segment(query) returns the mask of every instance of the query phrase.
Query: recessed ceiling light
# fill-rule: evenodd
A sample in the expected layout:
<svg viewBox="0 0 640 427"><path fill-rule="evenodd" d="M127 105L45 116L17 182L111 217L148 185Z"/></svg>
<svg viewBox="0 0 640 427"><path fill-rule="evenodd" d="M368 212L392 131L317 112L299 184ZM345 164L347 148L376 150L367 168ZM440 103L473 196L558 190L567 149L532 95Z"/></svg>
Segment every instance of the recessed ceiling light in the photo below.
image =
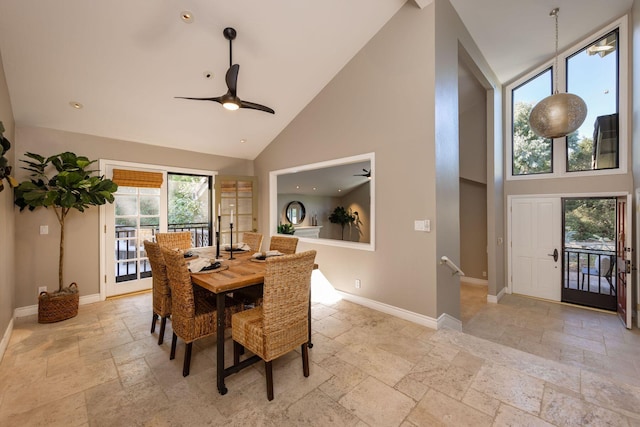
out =
<svg viewBox="0 0 640 427"><path fill-rule="evenodd" d="M313 187L314 192L316 189L316 187Z"/></svg>
<svg viewBox="0 0 640 427"><path fill-rule="evenodd" d="M180 14L180 16L183 22L188 23L192 23L194 18L192 12L190 11L182 11Z"/></svg>
<svg viewBox="0 0 640 427"><path fill-rule="evenodd" d="M338 189L338 192L341 192L341 189Z"/></svg>
<svg viewBox="0 0 640 427"><path fill-rule="evenodd" d="M83 107L84 106L80 103L75 101L71 101L70 103L69 101L69 105L75 109L82 109Z"/></svg>
<svg viewBox="0 0 640 427"><path fill-rule="evenodd" d="M242 139L241 138L240 143L245 143L248 141L246 139Z"/></svg>
<svg viewBox="0 0 640 427"><path fill-rule="evenodd" d="M298 185L297 184L296 189L299 189L301 187Z"/></svg>

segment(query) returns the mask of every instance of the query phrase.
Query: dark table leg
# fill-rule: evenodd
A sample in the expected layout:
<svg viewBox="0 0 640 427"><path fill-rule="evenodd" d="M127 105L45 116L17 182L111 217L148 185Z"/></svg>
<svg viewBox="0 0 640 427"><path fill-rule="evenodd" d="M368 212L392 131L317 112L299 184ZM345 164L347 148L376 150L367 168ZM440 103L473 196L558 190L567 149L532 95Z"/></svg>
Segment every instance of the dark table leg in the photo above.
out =
<svg viewBox="0 0 640 427"><path fill-rule="evenodd" d="M312 348L313 347L313 343L311 341L311 332L312 334L311 327L311 290L310 288L309 295L309 299L308 318L308 348Z"/></svg>
<svg viewBox="0 0 640 427"><path fill-rule="evenodd" d="M227 393L227 389L224 382L225 375L224 368L224 341L225 319L225 295L222 291L221 293L216 294L217 325L217 341L216 345L217 349L217 387L220 394L223 395Z"/></svg>

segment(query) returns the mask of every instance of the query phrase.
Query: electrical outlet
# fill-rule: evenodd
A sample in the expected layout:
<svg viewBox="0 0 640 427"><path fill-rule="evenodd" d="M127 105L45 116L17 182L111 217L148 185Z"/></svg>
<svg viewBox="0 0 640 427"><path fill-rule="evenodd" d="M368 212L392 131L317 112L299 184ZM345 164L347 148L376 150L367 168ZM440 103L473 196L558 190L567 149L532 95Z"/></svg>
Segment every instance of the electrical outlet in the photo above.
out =
<svg viewBox="0 0 640 427"><path fill-rule="evenodd" d="M39 287L38 288L38 295L39 295L43 292L47 292L47 286L41 286Z"/></svg>
<svg viewBox="0 0 640 427"><path fill-rule="evenodd" d="M485 271L483 271L482 274L483 277L487 277L487 272Z"/></svg>
<svg viewBox="0 0 640 427"><path fill-rule="evenodd" d="M355 288L360 289L361 287L361 281L360 279L356 279L355 282Z"/></svg>

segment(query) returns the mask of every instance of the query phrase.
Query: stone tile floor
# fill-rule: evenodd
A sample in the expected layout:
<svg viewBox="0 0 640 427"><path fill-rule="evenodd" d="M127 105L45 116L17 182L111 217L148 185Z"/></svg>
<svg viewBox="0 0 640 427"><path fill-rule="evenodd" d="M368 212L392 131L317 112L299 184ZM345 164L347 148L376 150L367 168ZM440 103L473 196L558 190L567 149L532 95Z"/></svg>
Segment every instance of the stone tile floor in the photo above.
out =
<svg viewBox="0 0 640 427"><path fill-rule="evenodd" d="M195 343L190 377L182 378L181 371L184 344L179 342L176 360L169 361L170 322L164 345L157 346L157 334L149 334L151 315L151 294L143 294L82 306L78 317L52 325L39 325L34 317L17 319L8 349L0 363L0 425L5 426L202 426L430 426L585 425L640 426L640 390L635 379L599 370L595 359L608 366L609 351L614 351L615 362L637 366L638 335L616 328L615 319L554 305L539 307L528 299L507 296L505 303L484 306L464 325L469 333L446 330L435 331L343 300L313 303L313 343L310 378L303 378L300 354L295 351L274 362L275 400L267 402L263 364L257 364L227 379L228 395L218 395L215 385L215 339L205 339ZM595 339L592 331L604 334L602 342ZM227 341L228 358L232 346Z"/></svg>

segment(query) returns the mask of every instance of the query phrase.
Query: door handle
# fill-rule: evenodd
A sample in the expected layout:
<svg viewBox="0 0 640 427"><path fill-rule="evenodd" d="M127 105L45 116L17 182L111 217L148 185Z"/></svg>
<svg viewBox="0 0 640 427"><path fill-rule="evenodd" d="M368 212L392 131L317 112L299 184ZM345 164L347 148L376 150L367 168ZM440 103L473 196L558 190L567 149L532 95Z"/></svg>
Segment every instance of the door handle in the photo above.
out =
<svg viewBox="0 0 640 427"><path fill-rule="evenodd" d="M551 254L548 254L548 256L552 256L554 260L554 262L557 262L559 254L558 256L558 250L556 249L553 250L555 251Z"/></svg>

